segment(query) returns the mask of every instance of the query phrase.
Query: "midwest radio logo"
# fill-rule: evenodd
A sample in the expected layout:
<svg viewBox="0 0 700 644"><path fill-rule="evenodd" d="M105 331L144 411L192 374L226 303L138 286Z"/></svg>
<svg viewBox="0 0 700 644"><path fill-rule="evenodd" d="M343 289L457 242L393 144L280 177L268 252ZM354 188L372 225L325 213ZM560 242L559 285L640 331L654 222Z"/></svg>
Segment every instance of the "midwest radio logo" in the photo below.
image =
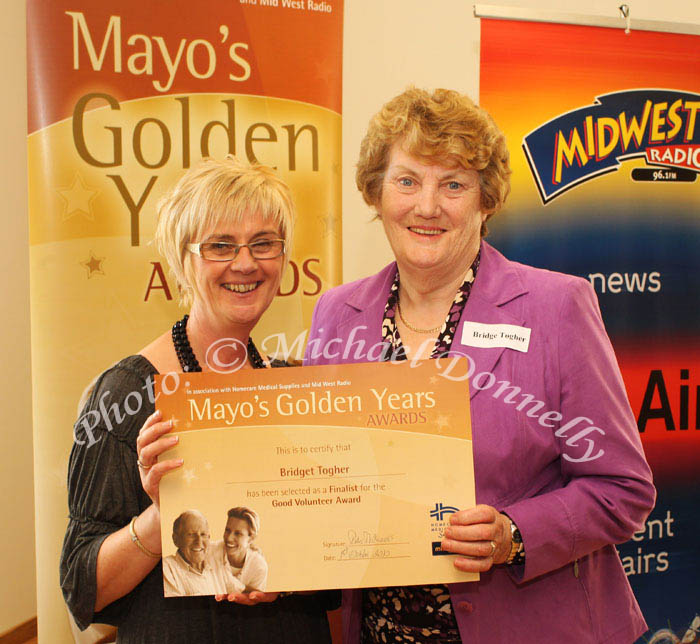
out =
<svg viewBox="0 0 700 644"><path fill-rule="evenodd" d="M523 147L542 199L546 203L577 185L606 173L619 170L623 161L636 157L644 157L647 164L658 169L634 169L633 180L693 181L700 172L700 94L666 89L635 89L596 96L594 103L558 116L529 133L523 138ZM675 170L658 170L659 166Z"/></svg>

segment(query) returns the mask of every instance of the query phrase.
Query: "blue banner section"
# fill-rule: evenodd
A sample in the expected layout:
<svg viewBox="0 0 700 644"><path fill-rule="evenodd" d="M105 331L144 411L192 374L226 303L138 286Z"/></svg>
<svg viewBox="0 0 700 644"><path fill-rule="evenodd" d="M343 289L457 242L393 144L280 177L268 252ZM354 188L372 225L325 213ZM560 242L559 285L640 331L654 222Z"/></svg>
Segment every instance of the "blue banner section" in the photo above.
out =
<svg viewBox="0 0 700 644"><path fill-rule="evenodd" d="M593 104L557 116L529 133L523 138L523 148L543 202L547 203L572 187L597 176L619 169L622 161L636 157L645 157L649 165L671 166L700 173L700 94L667 89L636 89L597 96Z"/></svg>
<svg viewBox="0 0 700 644"><path fill-rule="evenodd" d="M618 547L621 560L651 629L637 644L676 644L680 641L692 644L700 641L700 623L697 618L700 613L700 562L697 556L696 526L697 496L690 486L678 485L660 489L656 507L647 521L645 529L637 533L631 541Z"/></svg>
<svg viewBox="0 0 700 644"><path fill-rule="evenodd" d="M700 273L700 226L694 223L691 213L678 206L674 206L673 217L653 216L654 204L637 203L634 211L639 219L619 217L623 208L600 201L591 201L586 208L567 208L567 212L575 222L566 225L555 220L559 212L551 211L551 218L544 221L542 227L521 229L493 224L493 232L488 239L510 259L543 268L580 276L590 281L597 294L607 331L614 342L639 338L646 342L695 337L700 326L700 281L697 277ZM598 217L591 213L604 213Z"/></svg>

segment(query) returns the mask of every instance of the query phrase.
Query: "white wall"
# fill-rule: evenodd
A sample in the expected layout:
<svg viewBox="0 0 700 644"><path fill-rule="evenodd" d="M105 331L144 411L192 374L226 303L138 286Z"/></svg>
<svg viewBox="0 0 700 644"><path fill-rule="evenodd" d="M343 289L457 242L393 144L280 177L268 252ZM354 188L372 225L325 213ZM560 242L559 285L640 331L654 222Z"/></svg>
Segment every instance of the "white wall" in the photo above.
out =
<svg viewBox="0 0 700 644"><path fill-rule="evenodd" d="M3 205L5 226L0 241L0 263L3 282L3 313L0 317L1 353L5 363L0 396L3 421L0 431L0 515L6 518L0 549L0 633L35 615L32 450L29 356L28 263L26 200L26 85L24 0L4 0L0 41L0 63L5 90L0 109L1 146L0 201ZM478 98L479 20L473 17L473 4L464 0L345 0L343 204L344 274L347 281L375 272L391 258L379 224L369 222L370 214L354 186L354 163L368 119L384 102L410 84L425 87L453 87ZM693 0L627 0L633 18L700 24L700 2ZM576 0L500 0L497 4L618 17L619 0L590 0L584 4ZM52 644L70 640L68 635L54 630L65 625L40 623L41 640ZM222 11L229 0L222 0Z"/></svg>

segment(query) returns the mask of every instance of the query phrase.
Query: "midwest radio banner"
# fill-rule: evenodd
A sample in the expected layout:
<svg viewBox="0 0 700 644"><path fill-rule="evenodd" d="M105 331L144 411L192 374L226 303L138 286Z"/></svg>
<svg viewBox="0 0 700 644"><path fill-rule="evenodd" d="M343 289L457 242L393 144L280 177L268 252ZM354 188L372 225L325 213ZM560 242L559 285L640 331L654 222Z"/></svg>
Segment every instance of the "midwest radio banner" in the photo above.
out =
<svg viewBox="0 0 700 644"><path fill-rule="evenodd" d="M512 191L506 210L494 220L492 238L510 259L585 277L597 292L606 326L613 342L658 490L658 502L644 528L629 542L619 546L620 558L650 627L643 642L696 642L700 618L700 552L697 515L700 504L700 336L700 253L700 38L695 36L524 22L481 20L481 102L507 135L513 168Z"/></svg>
<svg viewBox="0 0 700 644"><path fill-rule="evenodd" d="M175 283L151 242L155 226L155 204L167 188L202 157L231 155L273 166L292 189L298 213L294 251L276 299L253 333L260 349L268 353L300 352L317 296L341 280L341 167L342 1L243 0L190 2L185 0L123 0L116 4L95 0L28 0L28 141L32 327L40 630L44 640L59 641L67 619L58 584L58 558L66 521L66 468L79 396L90 380L120 358L138 351L182 317Z"/></svg>

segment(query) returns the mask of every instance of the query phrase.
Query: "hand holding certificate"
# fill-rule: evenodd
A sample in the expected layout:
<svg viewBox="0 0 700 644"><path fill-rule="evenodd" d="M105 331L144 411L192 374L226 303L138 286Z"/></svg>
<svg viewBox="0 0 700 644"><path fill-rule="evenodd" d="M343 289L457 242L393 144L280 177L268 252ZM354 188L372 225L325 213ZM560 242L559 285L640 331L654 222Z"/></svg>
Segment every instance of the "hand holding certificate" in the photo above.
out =
<svg viewBox="0 0 700 644"><path fill-rule="evenodd" d="M441 550L440 542L451 513L474 505L474 484L467 384L445 378L437 361L412 364L368 364L251 371L223 376L210 373L160 376L157 385L157 406L166 418L175 418L180 444L166 456L184 458L183 469L164 478L161 484L161 509L166 594L209 594L256 590L287 591L471 581L479 576L455 570L451 556Z"/></svg>

